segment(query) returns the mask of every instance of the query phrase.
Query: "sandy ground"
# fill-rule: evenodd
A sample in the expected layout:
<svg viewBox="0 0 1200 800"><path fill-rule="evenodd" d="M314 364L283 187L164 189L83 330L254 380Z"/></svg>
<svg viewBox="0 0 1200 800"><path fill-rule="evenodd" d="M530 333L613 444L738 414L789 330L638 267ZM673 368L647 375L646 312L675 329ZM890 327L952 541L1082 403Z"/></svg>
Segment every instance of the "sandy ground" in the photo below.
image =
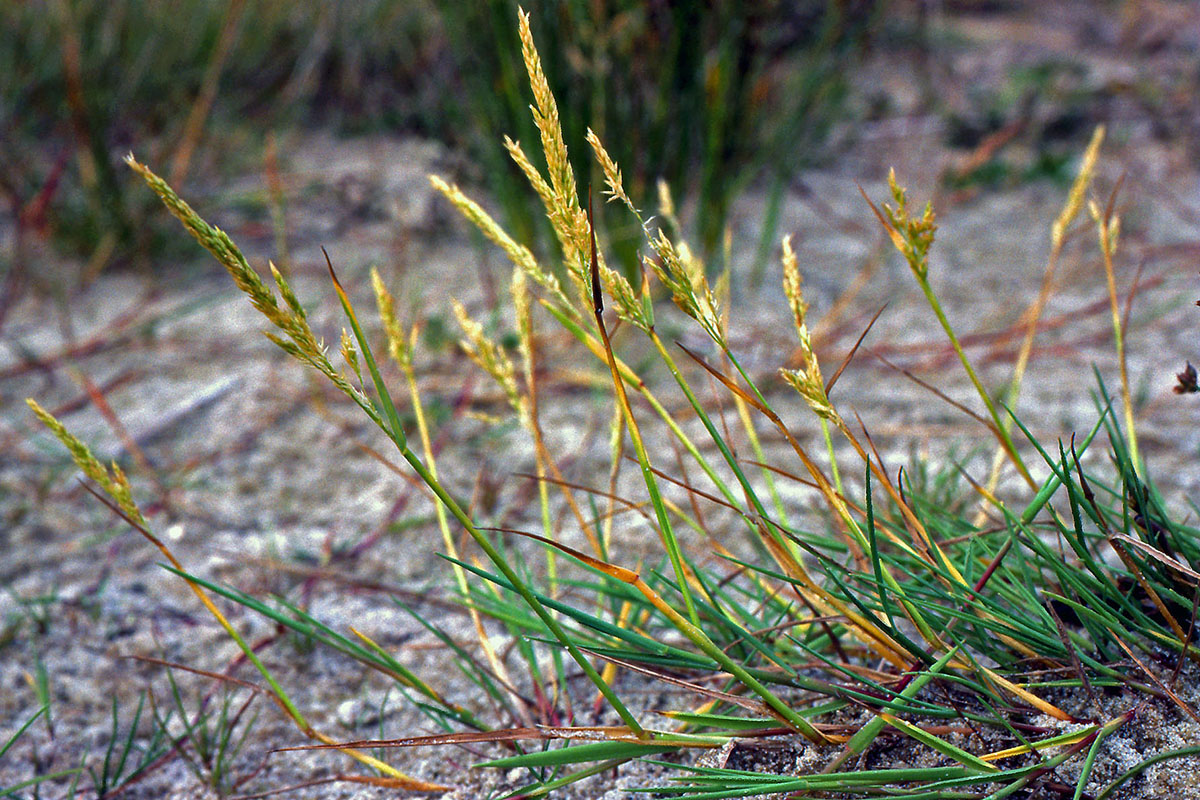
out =
<svg viewBox="0 0 1200 800"><path fill-rule="evenodd" d="M132 658L143 655L219 672L231 665L237 652L180 581L158 567L161 557L79 487L74 469L26 411L23 398L34 396L105 457L125 460L150 520L190 571L257 595L288 594L337 630L354 624L452 696L487 710L447 665L447 653L387 598L398 595L423 615L453 622L461 617L437 602L447 585L429 499L366 452L386 444L351 407L256 334L263 323L212 263L163 267L152 276L115 272L84 286L69 281L72 268L45 250L30 260L31 286L7 312L0 338L0 745L37 706L35 684L44 668L53 711L0 759L0 786L104 757L114 697L127 727L141 692L171 702L164 670ZM857 185L878 203L890 166L918 199L933 198L942 225L931 271L936 287L989 387L1007 378L1018 341L1011 331L1038 289L1049 249L1049 228L1066 192L1051 180L1016 181L988 189L945 189L944 176L967 162L977 146L948 148L950 114L926 112L922 93L935 90L949 109L979 109L979 94L1010 92L1021 67L1063 57L1080 68L1078 109L1060 94L1032 109L1036 125L1065 108L1083 116L1067 134L1067 146L1081 152L1094 122L1111 127L1096 184L1106 196L1124 175L1117 205L1124 226L1116 282L1123 298L1138 284L1130 318L1128 356L1143 446L1153 475L1177 509L1200 490L1196 398L1173 395L1174 376L1188 358L1200 360L1200 275L1200 121L1196 116L1197 19L1185 3L1128 3L1126 20L1092 15L1078 2L999 15L953 8L930 62L897 61L897 50L878 52L859 78L861 105L886 94L890 109L841 133L838 157L797 179L785 201L781 229L795 237L823 358L836 365L880 305L889 305L834 397L862 416L894 471L914 453L936 459L970 452L972 429L960 413L922 392L873 356L884 356L968 403L972 394L904 265L892 257ZM516 434L500 434L468 412L500 413L500 395L437 330L455 332L448 299L456 296L481 315L506 288L508 267L500 254L478 244L428 188L427 173L456 174L459 161L432 144L379 136L340 142L321 132L285 134L289 243L295 288L331 343L341 327L318 247L328 248L351 295L369 308L368 268L374 264L427 333L417 366L427 398L443 410L442 473L494 524L514 524L527 517L531 452ZM1117 387L1104 278L1091 230L1081 228L1066 247L1046 319L1070 321L1041 333L1017 412L1045 442L1084 430L1094 421L1092 366ZM250 642L273 642L264 655L315 727L337 738L418 735L430 726L380 678L329 652L280 635L272 624L234 608L233 619ZM795 347L774 264L760 287L748 278L763 200L751 194L732 219L737 264L731 315L734 346L807 436L815 436L797 400L769 378ZM234 793L277 788L353 770L335 754L270 753L303 738L262 700L258 720L230 775L247 777ZM606 449L606 408L581 413L578 386L552 390L545 410L552 451L566 455L571 477L583 480ZM197 209L231 233L259 267L275 252L269 221L242 199L263 194L254 177L210 184L194 198ZM1174 708L1152 706L1111 742L1093 788L1149 754L1199 741ZM523 777L465 770L487 752L444 749L387 754L402 769L427 780L463 786L453 797L482 797ZM129 789L127 797L196 797L208 790L175 758ZM1132 785L1124 797L1197 797L1194 762L1174 762ZM630 797L623 789L652 781L636 766L579 786L578 797ZM396 796L342 782L306 788L301 797ZM1025 130L999 152L1019 165L1041 145ZM212 683L177 671L184 696L193 711ZM656 687L630 686L651 707L665 700ZM70 288L64 302L43 291L56 277ZM780 758L785 769L807 764L800 749ZM779 442L767 439L768 456L788 461ZM865 275L849 308L835 305ZM64 796L62 781L46 785L42 797Z"/></svg>

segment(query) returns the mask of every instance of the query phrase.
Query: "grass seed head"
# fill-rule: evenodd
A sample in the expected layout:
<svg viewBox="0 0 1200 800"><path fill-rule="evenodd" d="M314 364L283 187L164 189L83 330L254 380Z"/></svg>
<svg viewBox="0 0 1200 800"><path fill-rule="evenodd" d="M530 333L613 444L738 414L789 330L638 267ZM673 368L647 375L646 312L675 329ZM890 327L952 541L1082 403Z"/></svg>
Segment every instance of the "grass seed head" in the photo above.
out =
<svg viewBox="0 0 1200 800"><path fill-rule="evenodd" d="M811 348L810 338L806 323L806 316L808 305L803 296L802 289L803 278L798 267L797 258L792 248L790 236L785 236L782 242L783 289L792 311L795 326L802 345L806 350L806 357Z"/></svg>
<svg viewBox="0 0 1200 800"><path fill-rule="evenodd" d="M253 306L286 335L287 339L268 333L268 338L286 352L322 373L373 417L379 419L369 400L344 377L328 360L323 342L314 335L301 304L283 275L274 265L270 265L272 276L287 309L282 307L269 287L249 265L240 250L224 232L206 222L164 181L130 154L126 158L127 164L144 179L172 214L178 218L188 232L224 266L240 290L247 295Z"/></svg>
<svg viewBox="0 0 1200 800"><path fill-rule="evenodd" d="M649 240L656 257L644 256L644 262L669 291L676 306L699 323L703 329L719 346L724 347L723 325L717 302L706 277L703 262L694 255L685 242L677 246L660 230L657 237Z"/></svg>
<svg viewBox="0 0 1200 800"><path fill-rule="evenodd" d="M568 268L586 285L588 267L587 260L589 233L586 217L579 202L576 180L569 160L556 101L552 93L531 33L528 13L519 9L519 35L522 46L522 54L536 103L530 107L535 124L539 131L553 194L549 218L562 244Z"/></svg>
<svg viewBox="0 0 1200 800"><path fill-rule="evenodd" d="M147 167L138 162L130 152L125 159L126 163L145 180L147 184L159 197L170 212L184 225L185 229L221 263L230 274L238 288L248 296L255 307L276 325L283 327L287 317L279 308L276 298L255 271L251 268L238 248L224 232L206 222L184 201L180 198L168 184Z"/></svg>
<svg viewBox="0 0 1200 800"><path fill-rule="evenodd" d="M1083 206L1083 202L1094 175L1100 149L1105 133L1105 128L1102 124L1096 128L1083 157L1079 173L1069 192L1067 202L1052 226L1051 232L1053 249L1057 251L1062 245L1067 229L1074 220Z"/></svg>
<svg viewBox="0 0 1200 800"><path fill-rule="evenodd" d="M457 185L449 184L438 176L432 175L428 177L434 188L440 193L488 238L500 247L514 264L523 270L536 282L552 294L557 296L568 306L556 278L541 268L533 254L529 249L513 240L493 218L480 206L464 194Z"/></svg>
<svg viewBox="0 0 1200 800"><path fill-rule="evenodd" d="M678 227L673 199L668 182L666 180L660 179L657 184L657 190L660 214L673 226Z"/></svg>
<svg viewBox="0 0 1200 800"><path fill-rule="evenodd" d="M340 339L340 351L344 360L358 379L360 386L362 382L362 376L359 362L358 353L354 344L353 338L343 326Z"/></svg>
<svg viewBox="0 0 1200 800"><path fill-rule="evenodd" d="M453 312L464 334L464 338L460 339L460 346L470 359L496 380L513 409L520 415L523 423L527 420L528 410L526 400L519 390L515 376L515 367L508 355L502 347L484 334L482 325L472 319L460 301L452 300Z"/></svg>
<svg viewBox="0 0 1200 800"><path fill-rule="evenodd" d="M1096 225L1102 251L1110 257L1116 253L1120 234L1120 217L1115 214L1111 214L1100 206L1096 201L1092 200L1088 204L1089 213Z"/></svg>
<svg viewBox="0 0 1200 800"><path fill-rule="evenodd" d="M937 229L936 218L931 205L927 203L920 217L913 217L908 206L907 191L897 183L894 170L890 170L888 180L889 189L893 198L894 204L884 204L884 211L890 224L889 230L894 244L904 257L913 271L919 278L924 279L928 272L928 252L933 243Z"/></svg>
<svg viewBox="0 0 1200 800"><path fill-rule="evenodd" d="M525 176L538 195L548 213L553 213L555 206L555 195L553 189L529 159L521 147L519 143L505 135L504 144L506 150Z"/></svg>
<svg viewBox="0 0 1200 800"><path fill-rule="evenodd" d="M599 138L592 129L588 128L586 135L586 139L591 146L604 175L610 201L620 199L640 220L640 213L626 193L623 185L622 176L619 168L603 146Z"/></svg>
<svg viewBox="0 0 1200 800"><path fill-rule="evenodd" d="M66 429L60 421L31 398L27 398L26 403L37 417L67 449L76 465L111 497L125 514L138 525L145 527L147 523L133 499L130 485L123 471L115 461L111 463L111 471L103 466L86 445Z"/></svg>
<svg viewBox="0 0 1200 800"><path fill-rule="evenodd" d="M371 279L380 318L387 339L389 354L402 368L410 368L412 361L412 348L396 315L394 298L384 284L378 270L373 268L371 272Z"/></svg>
<svg viewBox="0 0 1200 800"><path fill-rule="evenodd" d="M522 54L535 100L535 105L531 107L536 125L540 131L551 183L554 189L557 201L564 207L560 210L565 214L570 208L579 209L576 184L563 137L557 105L542 67L541 60L533 40L528 14L521 8L518 13L519 21L519 35L522 47Z"/></svg>

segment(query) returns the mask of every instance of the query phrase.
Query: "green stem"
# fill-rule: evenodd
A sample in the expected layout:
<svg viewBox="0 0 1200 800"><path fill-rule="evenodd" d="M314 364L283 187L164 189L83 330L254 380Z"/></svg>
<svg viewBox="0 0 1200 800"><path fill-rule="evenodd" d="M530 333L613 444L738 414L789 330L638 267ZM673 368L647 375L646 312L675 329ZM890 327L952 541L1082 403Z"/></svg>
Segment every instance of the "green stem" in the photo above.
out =
<svg viewBox="0 0 1200 800"><path fill-rule="evenodd" d="M1010 455L1018 471L1032 489L1037 490L1036 484L1016 449L1013 439L997 408L975 372L939 301L928 280L928 276L914 268L913 273L922 291L948 338L970 380L985 406L995 425L995 432Z"/></svg>
<svg viewBox="0 0 1200 800"><path fill-rule="evenodd" d="M699 618L689 586L681 552L652 470L641 434L631 407L602 316L598 295L595 316L602 339L619 404L625 416L626 425L635 448L636 455L656 516L662 538L678 582L679 589L692 624L698 628Z"/></svg>
<svg viewBox="0 0 1200 800"><path fill-rule="evenodd" d="M536 598L526 583L522 581L492 543L476 526L472 520L415 453L408 446L394 404L379 371L371 350L347 296L334 275L334 284L357 341L383 407L388 426L385 430L404 458L475 541L573 658L630 729L640 736L645 733L644 729L569 637L557 620Z"/></svg>
<svg viewBox="0 0 1200 800"><path fill-rule="evenodd" d="M530 589L518 576L492 544L454 499L428 471L418 457L406 447L396 442L403 457L467 531L495 565L556 638L565 648L629 728L641 737L645 733L644 729L569 637L556 619L536 598Z"/></svg>

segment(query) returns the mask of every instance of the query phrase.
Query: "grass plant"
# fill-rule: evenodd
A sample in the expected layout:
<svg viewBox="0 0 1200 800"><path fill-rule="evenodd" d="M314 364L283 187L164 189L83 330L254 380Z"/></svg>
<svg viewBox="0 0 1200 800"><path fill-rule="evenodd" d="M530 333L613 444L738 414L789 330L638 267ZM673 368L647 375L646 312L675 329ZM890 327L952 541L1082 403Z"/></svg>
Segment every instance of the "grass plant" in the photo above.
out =
<svg viewBox="0 0 1200 800"><path fill-rule="evenodd" d="M233 691L229 687L229 681L224 681L225 687L214 713L205 699L192 715L188 713L183 694L169 666L167 672L170 690L171 704L166 714L162 715L156 705L151 705L157 732L163 733L171 731L171 716L181 721L182 731L172 737L173 748L201 783L210 787L220 796L226 796L240 782L232 772L231 767L245 743L257 719L257 711L246 718L246 714L255 698L255 692L249 692L243 701L235 704ZM105 767L109 764L106 756Z"/></svg>
<svg viewBox="0 0 1200 800"><path fill-rule="evenodd" d="M995 478L1014 477L1012 489L971 477L955 464L933 469L930 481L889 468L864 425L847 420L830 393L853 351L829 378L813 346L800 269L788 241L783 242L783 284L804 359L772 385L756 383L729 344L729 272L712 281L698 252L643 213L598 132L585 135L607 197L642 235L637 281L611 266L598 235L591 194L581 191L528 15L520 14L518 33L544 171L513 141L507 147L543 207L559 251L549 264L454 185L435 177L434 186L511 259L517 359L461 305L455 305L464 351L497 385L532 443L538 492L530 530L489 527L459 499L469 478L438 465L413 352L418 332L398 318L397 303L377 273L372 278L382 336L369 332L330 262L330 278L346 320L336 365L283 273L272 267L270 284L253 270L229 236L205 222L162 178L131 156L126 160L191 235L219 261L273 328L267 335L286 352L325 377L364 412L436 499L439 527L456 597L470 614L475 641L465 641L422 619L481 691L472 701L451 697L360 631L336 631L286 597L258 598L188 571L143 516L121 468L101 465L83 444L31 399L31 406L115 510L163 554L263 678L257 687L314 747L342 751L369 771L344 779L423 792L443 790L386 763L387 748L496 743L507 752L476 766L527 769L531 779L511 796L538 797L628 761L684 751L727 752L769 738L817 753L817 768L799 776L673 763L677 776L654 792L697 800L780 793L795 797L1003 798L1048 791L1069 797L1107 796L1135 770L1099 790L1088 782L1106 741L1153 701L1200 719L1175 689L1184 664L1200 655L1194 643L1200 536L1166 508L1137 453L1127 380L1114 398L1097 372L1096 424L1065 441L1040 443L1012 412L1020 380L1000 404L975 372L927 276L937 225L932 208L916 209L893 175L889 201L872 207L912 274L976 389L978 409L957 403L997 448ZM275 622L388 677L439 733L343 743L316 729L217 604L217 597ZM573 483L544 439L541 325L558 326L578 344L577 356L612 386L609 488ZM1096 135L1054 231L1072 226L1090 190L1102 135ZM682 313L711 344L704 353L663 340L658 319ZM761 471L737 453L771 433L796 459ZM773 495L772 483L793 479L822 504L824 514L800 516ZM661 714L643 708L624 689L640 681L660 682L673 706ZM781 387L795 390L825 436L820 454L805 446L795 405ZM1110 203L1093 210L1110 276L1118 223ZM720 388L738 409L728 420L699 399L704 381ZM642 484L637 496L618 496L615 477L631 454ZM638 338L671 378L661 382L630 357ZM629 556L647 535L662 545L655 561ZM499 648L486 626L495 623L511 636L511 653ZM401 391L386 379L385 351L404 379ZM1071 760L1081 765L1069 787L1056 770ZM1122 691L1114 705L1098 695L1110 687ZM838 439L854 454L839 460Z"/></svg>
<svg viewBox="0 0 1200 800"><path fill-rule="evenodd" d="M171 720L171 711L161 720L157 719L149 738L139 738L139 722L143 719L146 695L138 697L136 708L124 731L117 699L113 697L110 728L101 754L87 753L78 767L46 772L8 786L0 786L0 797L23 797L25 792L31 791L38 798L40 785L66 782L60 797L71 798L78 797L80 779L86 774L91 780L91 796L102 798L115 796L161 764L170 751L166 724ZM51 701L45 697L42 705L0 747L0 763L15 743L41 718L49 726Z"/></svg>
<svg viewBox="0 0 1200 800"><path fill-rule="evenodd" d="M135 779L166 752L164 726L158 725L148 742L136 742L138 724L142 717L145 697L141 696L127 731L121 735L117 703L115 697L112 706L112 724L107 746L99 770L88 768L97 797L105 797L121 786Z"/></svg>

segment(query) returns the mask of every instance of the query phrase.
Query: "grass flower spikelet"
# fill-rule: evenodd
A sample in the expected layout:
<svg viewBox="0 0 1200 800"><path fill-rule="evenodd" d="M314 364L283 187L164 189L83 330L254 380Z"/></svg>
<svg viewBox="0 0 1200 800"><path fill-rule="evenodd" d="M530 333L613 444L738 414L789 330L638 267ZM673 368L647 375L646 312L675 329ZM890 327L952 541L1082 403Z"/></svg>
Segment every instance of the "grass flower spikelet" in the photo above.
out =
<svg viewBox="0 0 1200 800"><path fill-rule="evenodd" d="M516 242L482 207L465 195L457 185L449 184L437 175L431 175L429 179L434 188L445 197L471 222L489 239L502 248L512 263L526 272L530 278L563 301L564 305L569 306L555 277L541 268L533 254L527 247Z"/></svg>
<svg viewBox="0 0 1200 800"><path fill-rule="evenodd" d="M1099 153L1105 134L1105 126L1098 126L1095 130L1083 157L1079 173L1072 185L1063 209L1054 222L1051 229L1052 245L1055 250L1060 248L1065 238L1067 228L1074 220L1082 208L1086 193L1094 175Z"/></svg>
<svg viewBox="0 0 1200 800"><path fill-rule="evenodd" d="M126 158L127 164L141 176L188 232L222 264L233 279L235 284L250 300L253 306L286 335L287 340L269 332L266 337L286 352L312 367L324 375L357 404L379 425L383 420L373 403L330 363L323 344L312 331L303 308L281 272L271 264L272 276L288 309L282 308L270 288L250 266L240 250L224 232L206 222L164 181L130 154Z"/></svg>
<svg viewBox="0 0 1200 800"><path fill-rule="evenodd" d="M130 485L124 473L115 461L111 463L111 471L103 466L86 445L66 429L64 425L32 398L27 398L26 403L37 417L69 451L75 464L93 481L101 487L117 504L121 511L137 524L145 526L146 522L133 499Z"/></svg>
<svg viewBox="0 0 1200 800"><path fill-rule="evenodd" d="M371 279L380 318L387 339L389 355L404 369L412 364L412 350L411 343L406 337L395 311L395 300L384 284L378 270L373 268L371 272Z"/></svg>
<svg viewBox="0 0 1200 800"><path fill-rule="evenodd" d="M530 183L541 200L548 214L554 213L556 206L555 191L532 163L521 147L520 143L506 136L504 140L504 145L506 150Z"/></svg>
<svg viewBox="0 0 1200 800"><path fill-rule="evenodd" d="M610 201L620 199L634 215L641 219L640 213L626 193L623 184L621 172L618 166L603 146L599 138L592 129L588 128L586 135L586 140L591 146L604 175Z"/></svg>
<svg viewBox="0 0 1200 800"><path fill-rule="evenodd" d="M571 210L580 210L574 173L571 168L562 132L557 105L543 70L540 57L534 44L529 22L529 15L523 10L519 10L519 32L522 48L522 54L536 103L531 109L541 136L551 183L560 207L559 212L565 215Z"/></svg>
<svg viewBox="0 0 1200 800"><path fill-rule="evenodd" d="M922 280L928 273L928 252L934 240L937 228L935 215L930 204L926 205L920 217L914 217L909 210L907 192L897 181L894 170L890 170L888 180L889 189L895 204L884 204L884 210L889 224L888 231L891 236L893 243L905 258L913 272Z"/></svg>
<svg viewBox="0 0 1200 800"><path fill-rule="evenodd" d="M465 336L458 342L468 357L495 379L503 391L509 403L525 422L527 411L525 400L518 387L515 376L516 372L514 364L502 347L484 333L482 325L470 317L462 303L453 299L452 304L454 315Z"/></svg>

